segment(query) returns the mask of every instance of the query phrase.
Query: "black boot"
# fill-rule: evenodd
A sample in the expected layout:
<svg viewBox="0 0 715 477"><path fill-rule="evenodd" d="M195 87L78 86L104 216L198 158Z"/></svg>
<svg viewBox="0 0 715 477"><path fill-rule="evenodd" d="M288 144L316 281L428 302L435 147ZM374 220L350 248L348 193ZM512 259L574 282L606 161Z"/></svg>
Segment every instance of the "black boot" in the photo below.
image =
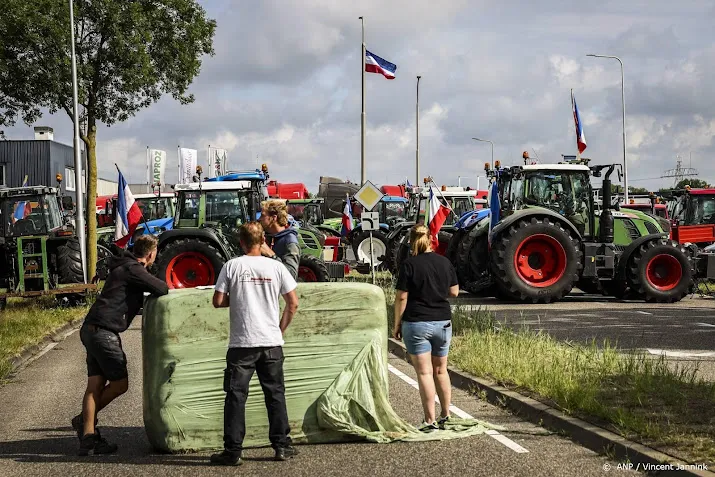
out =
<svg viewBox="0 0 715 477"><path fill-rule="evenodd" d="M224 450L223 452L216 454L211 455L210 461L212 465L235 466L241 465L243 462L241 457L241 453L235 454Z"/></svg>
<svg viewBox="0 0 715 477"><path fill-rule="evenodd" d="M280 447L275 449L275 461L284 461L298 454L298 450L294 447L289 445L285 447Z"/></svg>
<svg viewBox="0 0 715 477"><path fill-rule="evenodd" d="M88 434L83 436L80 442L80 447L78 451L78 455L81 456L109 454L115 453L118 449L118 445L109 443L97 433L93 434Z"/></svg>

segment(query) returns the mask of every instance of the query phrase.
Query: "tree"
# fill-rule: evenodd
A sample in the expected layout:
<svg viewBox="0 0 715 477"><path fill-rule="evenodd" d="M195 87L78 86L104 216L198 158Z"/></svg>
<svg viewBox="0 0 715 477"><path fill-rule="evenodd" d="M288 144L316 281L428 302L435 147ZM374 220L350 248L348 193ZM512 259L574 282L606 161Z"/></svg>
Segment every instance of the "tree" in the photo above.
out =
<svg viewBox="0 0 715 477"><path fill-rule="evenodd" d="M707 181L699 179L691 179L687 178L678 182L675 187L676 190L680 189L684 189L687 184L692 188L696 189L705 188L710 188L711 186Z"/></svg>
<svg viewBox="0 0 715 477"><path fill-rule="evenodd" d="M217 22L207 18L205 10L194 0L74 0L74 24L76 48L81 137L87 149L87 209L92 211L96 198L96 144L98 124L110 125L125 121L167 93L184 105L193 102L195 97L186 91L200 70L202 55L213 55L213 38ZM13 125L19 116L28 126L39 119L45 109L51 114L63 110L73 119L69 17L69 3L65 0L5 0L0 18L0 125ZM96 267L96 214L87 213L87 249L88 277L94 276Z"/></svg>

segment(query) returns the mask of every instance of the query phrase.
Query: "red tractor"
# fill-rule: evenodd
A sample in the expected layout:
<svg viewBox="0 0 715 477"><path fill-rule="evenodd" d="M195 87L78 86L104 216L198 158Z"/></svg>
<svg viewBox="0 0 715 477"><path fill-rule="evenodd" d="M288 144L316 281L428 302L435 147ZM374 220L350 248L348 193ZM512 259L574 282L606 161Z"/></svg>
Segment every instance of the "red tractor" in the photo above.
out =
<svg viewBox="0 0 715 477"><path fill-rule="evenodd" d="M672 220L671 229L671 239L681 244L690 243L694 244L701 248L715 242L715 189L692 189L686 186L686 190L673 191L674 200L669 203L669 212Z"/></svg>

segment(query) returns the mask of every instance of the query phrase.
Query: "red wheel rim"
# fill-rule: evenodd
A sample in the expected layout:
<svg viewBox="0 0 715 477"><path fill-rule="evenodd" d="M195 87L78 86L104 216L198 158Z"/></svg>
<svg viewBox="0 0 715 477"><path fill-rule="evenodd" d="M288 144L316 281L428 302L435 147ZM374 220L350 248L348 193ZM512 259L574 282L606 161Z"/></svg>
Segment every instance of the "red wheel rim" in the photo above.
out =
<svg viewBox="0 0 715 477"><path fill-rule="evenodd" d="M299 266L298 272L298 276L302 281L307 282L317 282L317 276L313 270L307 267L303 266Z"/></svg>
<svg viewBox="0 0 715 477"><path fill-rule="evenodd" d="M166 281L169 288L191 288L199 286L207 286L215 284L215 271L212 263L205 255L195 252L184 252L174 257L167 266L166 275Z"/></svg>
<svg viewBox="0 0 715 477"><path fill-rule="evenodd" d="M551 236L543 234L537 234L524 239L517 248L514 258L515 269L519 277L530 286L541 288L550 286L557 282L565 273L567 261L565 250L559 241Z"/></svg>
<svg viewBox="0 0 715 477"><path fill-rule="evenodd" d="M662 291L666 291L671 290L677 286L682 277L682 267L677 258L669 254L659 254L650 259L646 268L646 277L651 286L656 289Z"/></svg>

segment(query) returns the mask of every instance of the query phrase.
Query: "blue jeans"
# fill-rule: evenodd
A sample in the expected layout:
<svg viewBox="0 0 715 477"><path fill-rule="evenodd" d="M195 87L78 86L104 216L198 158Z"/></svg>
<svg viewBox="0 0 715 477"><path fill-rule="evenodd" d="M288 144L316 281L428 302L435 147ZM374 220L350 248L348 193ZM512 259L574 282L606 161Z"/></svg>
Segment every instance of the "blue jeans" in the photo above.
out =
<svg viewBox="0 0 715 477"><path fill-rule="evenodd" d="M451 321L448 320L444 321L426 321L414 322L402 321L401 326L402 336L407 350L409 354L416 355L423 354L431 351L432 356L437 357L444 357L448 355L452 334L452 330Z"/></svg>

